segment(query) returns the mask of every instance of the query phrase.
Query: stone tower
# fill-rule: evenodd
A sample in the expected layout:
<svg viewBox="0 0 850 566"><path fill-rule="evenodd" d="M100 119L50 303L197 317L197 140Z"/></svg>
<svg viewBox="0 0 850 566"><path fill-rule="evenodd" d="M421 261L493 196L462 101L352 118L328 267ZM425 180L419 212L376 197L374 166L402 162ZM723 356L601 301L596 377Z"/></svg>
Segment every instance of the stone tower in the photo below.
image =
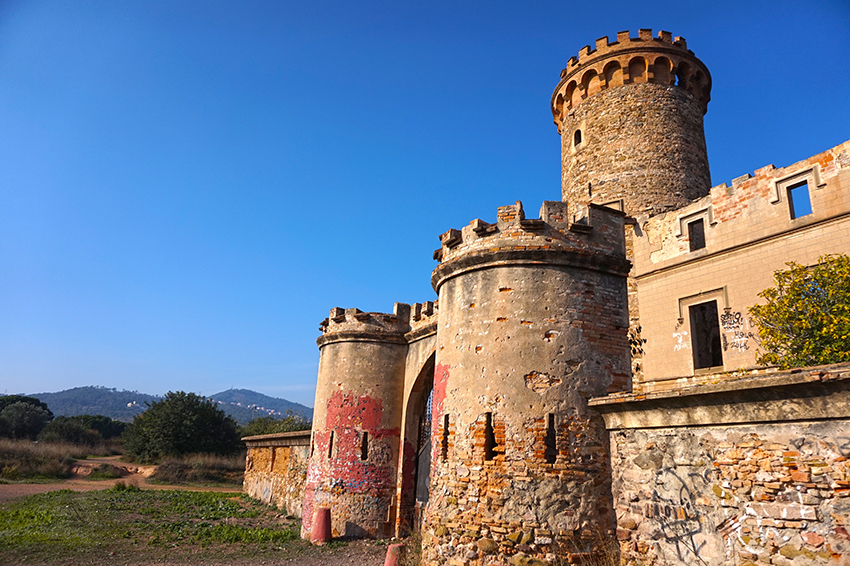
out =
<svg viewBox="0 0 850 566"><path fill-rule="evenodd" d="M629 388L626 298L626 276L630 267L624 256L624 213L601 206L574 206L561 202L544 202L539 219L526 219L520 203L499 208L496 224L476 220L461 230L450 230L441 236L442 246L435 254L440 263L431 276L440 301L432 415L431 495L423 522L423 563L501 564L523 559L544 559L548 554L590 551L601 536L614 530L606 431L601 419L587 408L587 398Z"/></svg>
<svg viewBox="0 0 850 566"><path fill-rule="evenodd" d="M562 197L570 203L607 203L622 201L629 215L654 214L683 206L693 199L707 195L711 185L703 126L703 119L710 98L711 78L707 68L687 47L684 39L663 31L654 39L651 30L641 29L637 38L630 37L628 32L619 32L614 43L603 37L596 41L595 50L586 45L576 57L571 58L552 97L551 108L562 142Z"/></svg>
<svg viewBox="0 0 850 566"><path fill-rule="evenodd" d="M320 326L323 335L318 338L320 358L303 512L302 537L309 538L314 510L320 507L331 508L333 536L382 537L389 535L395 521L392 512L398 466L405 360L407 345L403 334L409 330L410 306L396 302L394 314L368 313L355 309L334 308Z"/></svg>

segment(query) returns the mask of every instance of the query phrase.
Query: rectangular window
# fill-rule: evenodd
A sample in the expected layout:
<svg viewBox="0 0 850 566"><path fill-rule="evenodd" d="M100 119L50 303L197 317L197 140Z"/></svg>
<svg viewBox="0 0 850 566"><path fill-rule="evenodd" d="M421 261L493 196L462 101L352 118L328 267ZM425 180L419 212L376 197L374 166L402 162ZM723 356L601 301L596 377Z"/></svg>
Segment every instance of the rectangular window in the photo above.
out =
<svg viewBox="0 0 850 566"><path fill-rule="evenodd" d="M495 456L496 443L492 417L492 412L485 413L485 437L484 454L485 460L493 460Z"/></svg>
<svg viewBox="0 0 850 566"><path fill-rule="evenodd" d="M334 435L334 431L331 431L330 434L328 445L327 458L331 460L333 453Z"/></svg>
<svg viewBox="0 0 850 566"><path fill-rule="evenodd" d="M791 218L793 219L812 214L812 209L808 187L808 183L805 181L788 187L788 196Z"/></svg>
<svg viewBox="0 0 850 566"><path fill-rule="evenodd" d="M690 326L694 364L694 370L723 366L719 321L716 301L709 301L704 303L697 304L689 307Z"/></svg>
<svg viewBox="0 0 850 566"><path fill-rule="evenodd" d="M547 422L544 457L547 463L552 464L556 462L557 458L556 433L555 422L555 415L550 413L547 418Z"/></svg>
<svg viewBox="0 0 850 566"><path fill-rule="evenodd" d="M445 413L444 419L442 435L441 442L441 460L444 461L446 460L448 455L449 439L449 415Z"/></svg>
<svg viewBox="0 0 850 566"><path fill-rule="evenodd" d="M360 457L360 461L366 461L368 458L368 432L363 431L361 436Z"/></svg>
<svg viewBox="0 0 850 566"><path fill-rule="evenodd" d="M701 218L687 224L688 228L689 250L693 251L705 248L705 225L703 219Z"/></svg>

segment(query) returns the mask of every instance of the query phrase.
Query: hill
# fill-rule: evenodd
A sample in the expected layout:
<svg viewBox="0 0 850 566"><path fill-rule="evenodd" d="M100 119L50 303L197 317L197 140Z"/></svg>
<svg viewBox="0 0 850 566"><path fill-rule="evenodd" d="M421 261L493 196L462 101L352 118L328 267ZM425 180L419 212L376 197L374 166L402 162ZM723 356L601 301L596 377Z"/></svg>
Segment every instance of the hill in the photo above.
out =
<svg viewBox="0 0 850 566"><path fill-rule="evenodd" d="M151 403L160 400L160 397L146 394L135 391L118 390L99 386L86 386L50 393L36 393L31 395L48 404L51 411L57 416L71 416L87 414L108 416L113 419L127 422L131 422L135 416L146 409L146 402Z"/></svg>
<svg viewBox="0 0 850 566"><path fill-rule="evenodd" d="M30 395L46 403L55 416L70 416L86 414L98 414L126 422L132 422L134 416L146 410L146 403L158 402L162 397L132 391L120 390L98 386L87 386L74 388L58 392L35 393ZM245 424L254 418L269 415L277 417L285 416L288 410L309 420L312 416L312 409L303 405L286 400L267 396L253 391L240 389L231 389L208 397L219 403L221 409L236 420L239 424Z"/></svg>
<svg viewBox="0 0 850 566"><path fill-rule="evenodd" d="M223 410L232 416L240 423L249 421L253 418L269 415L277 417L285 416L289 411L308 420L312 419L312 409L301 404L282 399L269 396L249 390L241 389L230 389L208 396L220 404Z"/></svg>

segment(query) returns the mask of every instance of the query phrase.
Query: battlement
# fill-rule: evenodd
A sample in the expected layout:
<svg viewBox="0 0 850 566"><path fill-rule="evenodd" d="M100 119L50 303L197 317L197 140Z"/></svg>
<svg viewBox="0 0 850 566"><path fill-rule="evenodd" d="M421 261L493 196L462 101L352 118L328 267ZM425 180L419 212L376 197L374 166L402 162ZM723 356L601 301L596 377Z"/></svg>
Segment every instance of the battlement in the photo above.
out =
<svg viewBox="0 0 850 566"><path fill-rule="evenodd" d="M319 330L323 333L319 340L319 346L336 338L342 338L346 336L363 336L372 335L376 338L384 337L399 337L410 330L411 307L407 304L396 302L392 314L375 312L364 312L356 308L345 309L337 307L331 309L329 316L320 323Z"/></svg>
<svg viewBox="0 0 850 566"><path fill-rule="evenodd" d="M555 122L559 127L566 114L585 99L606 89L630 84L651 83L682 87L694 96L705 114L710 97L711 78L707 68L688 48L685 38L671 36L670 32L660 31L657 37L652 37L652 29L640 29L637 37L631 37L628 31L618 32L616 41L610 41L607 36L596 39L595 49L588 45L582 48L578 55L570 58L565 69L561 70L561 80L553 93L551 106Z"/></svg>
<svg viewBox="0 0 850 566"><path fill-rule="evenodd" d="M451 229L439 236L442 246L434 252L434 259L442 264L435 271L432 280L436 290L435 277L446 271L447 265L456 263L473 264L486 263L491 257L493 261L510 261L510 257L524 261L530 260L541 263L549 261L560 262L552 256L566 253L571 254L576 262L586 261L593 263L592 255L611 259L610 267L615 271L628 270L628 263L624 258L625 243L624 236L625 214L616 209L594 204L570 206L566 203L558 201L544 201L538 219L526 219L522 203L518 201L513 205L498 207L496 223L489 223L477 218L461 229Z"/></svg>

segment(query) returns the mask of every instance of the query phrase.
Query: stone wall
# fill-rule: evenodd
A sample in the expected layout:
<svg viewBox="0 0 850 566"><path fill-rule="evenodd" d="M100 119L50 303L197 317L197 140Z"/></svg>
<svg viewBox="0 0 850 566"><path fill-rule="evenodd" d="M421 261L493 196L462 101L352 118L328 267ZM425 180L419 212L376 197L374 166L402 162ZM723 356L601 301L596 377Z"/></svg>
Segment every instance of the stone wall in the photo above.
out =
<svg viewBox="0 0 850 566"><path fill-rule="evenodd" d="M850 363L803 371L795 370L680 390L643 395L620 395L590 401L593 407L603 413L610 432L613 491L622 556L629 564L686 565L803 565L850 564L850 421Z"/></svg>
<svg viewBox="0 0 850 566"><path fill-rule="evenodd" d="M297 432L263 435L243 438L247 445L247 454L243 490L246 495L285 511L290 515L301 517L310 444L310 430Z"/></svg>

